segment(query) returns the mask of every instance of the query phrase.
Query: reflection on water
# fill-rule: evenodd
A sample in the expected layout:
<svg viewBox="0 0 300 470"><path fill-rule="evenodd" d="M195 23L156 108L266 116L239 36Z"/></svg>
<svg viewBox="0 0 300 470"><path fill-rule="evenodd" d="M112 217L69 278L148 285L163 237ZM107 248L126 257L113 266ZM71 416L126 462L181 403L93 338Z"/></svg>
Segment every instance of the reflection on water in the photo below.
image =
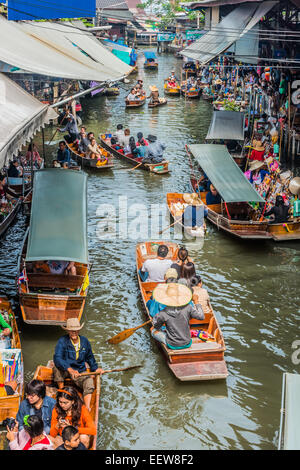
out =
<svg viewBox="0 0 300 470"><path fill-rule="evenodd" d="M171 174L161 177L142 171L124 171L128 166L117 159L114 171L98 174L88 173L88 228L90 257L93 262L83 333L90 339L97 359L105 369L143 363L142 368L122 373L106 374L102 379L98 449L275 449L279 423L282 371L300 372L291 362L292 342L297 338L299 315L298 281L300 252L298 244L245 243L229 238L209 225L203 248L196 242L188 241L187 245L209 292L215 312L223 332L227 349L225 353L229 374L228 380L216 382L180 383L172 375L146 327L140 330L123 343L113 346L106 343L107 339L125 328L141 324L144 319L136 278L135 263L135 240L122 239L102 241L96 237L97 223L101 220L97 208L104 203L111 203L117 208L119 197L127 194L128 204L143 203L148 207L152 204L164 204L166 192L187 191L189 187L189 162L184 149L186 143L203 142L209 125L211 106L203 101L190 101L169 96L167 106L154 109L142 108L125 110L125 97L131 85L124 86L118 97L85 99L83 121L89 131L100 132L115 130L118 122L129 127L133 135L142 130L145 136L154 134L167 145L166 155L170 162ZM20 322L27 380L31 378L37 364L46 363L52 356L55 344L63 332L60 328L27 326ZM2 291L14 296L17 252L24 234L25 222L22 214L0 243L0 286ZM181 63L172 56L159 56L159 72L149 73L139 69L146 86L156 84L163 96L163 80L175 65L178 77ZM117 227L124 215L116 210ZM51 128L46 135L46 140L52 136ZM50 148L49 160L56 148Z"/></svg>

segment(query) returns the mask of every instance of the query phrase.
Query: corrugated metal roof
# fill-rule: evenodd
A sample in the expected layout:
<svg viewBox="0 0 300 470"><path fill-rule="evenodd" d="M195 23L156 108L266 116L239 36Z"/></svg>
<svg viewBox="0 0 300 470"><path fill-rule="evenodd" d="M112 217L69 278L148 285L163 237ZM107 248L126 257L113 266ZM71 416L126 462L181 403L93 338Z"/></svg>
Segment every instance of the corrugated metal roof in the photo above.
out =
<svg viewBox="0 0 300 470"><path fill-rule="evenodd" d="M277 1L265 1L261 3L245 3L240 5L230 13L219 23L214 26L213 30L209 31L203 36L179 53L181 54L198 61L202 64L208 63L231 46L234 42L240 38L260 20L267 12L273 8Z"/></svg>

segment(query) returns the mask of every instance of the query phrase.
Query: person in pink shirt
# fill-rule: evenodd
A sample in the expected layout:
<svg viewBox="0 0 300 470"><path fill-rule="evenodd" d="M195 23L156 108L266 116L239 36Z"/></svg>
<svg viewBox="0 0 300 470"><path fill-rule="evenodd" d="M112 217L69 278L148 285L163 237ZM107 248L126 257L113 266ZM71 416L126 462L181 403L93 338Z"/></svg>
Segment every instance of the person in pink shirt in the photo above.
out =
<svg viewBox="0 0 300 470"><path fill-rule="evenodd" d="M53 445L51 441L44 431L44 427L42 418L37 415L26 415L24 418L24 428L20 432L16 432L17 425L13 431L8 428L7 436L5 437L10 441L9 446L10 450L54 450Z"/></svg>

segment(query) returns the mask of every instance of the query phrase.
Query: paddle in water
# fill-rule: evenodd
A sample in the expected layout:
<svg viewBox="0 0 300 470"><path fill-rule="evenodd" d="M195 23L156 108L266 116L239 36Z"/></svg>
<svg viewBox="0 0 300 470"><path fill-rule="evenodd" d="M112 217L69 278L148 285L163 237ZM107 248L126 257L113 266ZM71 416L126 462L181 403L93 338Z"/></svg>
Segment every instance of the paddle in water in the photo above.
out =
<svg viewBox="0 0 300 470"><path fill-rule="evenodd" d="M129 370L140 367L144 364L140 364L140 365L129 366L124 368L120 368L108 370L104 370L101 372L84 372L79 375L81 376L100 375L102 375L106 373L124 371Z"/></svg>
<svg viewBox="0 0 300 470"><path fill-rule="evenodd" d="M118 334L107 340L108 343L113 344L118 344L123 341L129 337L136 331L147 324L151 323L152 321L153 320L148 320L148 321L138 326L133 328L127 329L123 331Z"/></svg>

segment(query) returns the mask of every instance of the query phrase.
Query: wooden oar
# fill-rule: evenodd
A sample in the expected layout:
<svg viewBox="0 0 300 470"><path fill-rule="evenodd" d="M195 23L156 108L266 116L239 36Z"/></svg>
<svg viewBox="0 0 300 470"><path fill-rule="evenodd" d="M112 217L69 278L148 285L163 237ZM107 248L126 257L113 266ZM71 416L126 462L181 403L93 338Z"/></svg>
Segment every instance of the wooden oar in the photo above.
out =
<svg viewBox="0 0 300 470"><path fill-rule="evenodd" d="M118 171L132 171L134 170L143 164L141 161L140 163L133 168L127 169L129 168L122 168Z"/></svg>
<svg viewBox="0 0 300 470"><path fill-rule="evenodd" d="M51 140L49 142L45 142L46 145L51 145L51 143L57 132L58 132L59 128L58 127L52 136ZM67 116L67 115L66 113L62 120L60 124L60 125L63 124L64 121Z"/></svg>
<svg viewBox="0 0 300 470"><path fill-rule="evenodd" d="M160 235L169 228L182 221L179 219L178 220L174 222L168 226L164 229L158 232L159 236Z"/></svg>
<svg viewBox="0 0 300 470"><path fill-rule="evenodd" d="M143 365L141 363L140 365L136 365L123 368L113 369L109 370L105 370L101 372L85 372L80 374L80 376L100 375L102 375L106 373L115 372L124 371L140 367Z"/></svg>
<svg viewBox="0 0 300 470"><path fill-rule="evenodd" d="M118 344L123 341L129 337L136 331L147 324L151 323L152 321L153 320L148 320L148 321L138 326L133 328L127 329L123 331L118 334L107 340L108 343L113 344Z"/></svg>

